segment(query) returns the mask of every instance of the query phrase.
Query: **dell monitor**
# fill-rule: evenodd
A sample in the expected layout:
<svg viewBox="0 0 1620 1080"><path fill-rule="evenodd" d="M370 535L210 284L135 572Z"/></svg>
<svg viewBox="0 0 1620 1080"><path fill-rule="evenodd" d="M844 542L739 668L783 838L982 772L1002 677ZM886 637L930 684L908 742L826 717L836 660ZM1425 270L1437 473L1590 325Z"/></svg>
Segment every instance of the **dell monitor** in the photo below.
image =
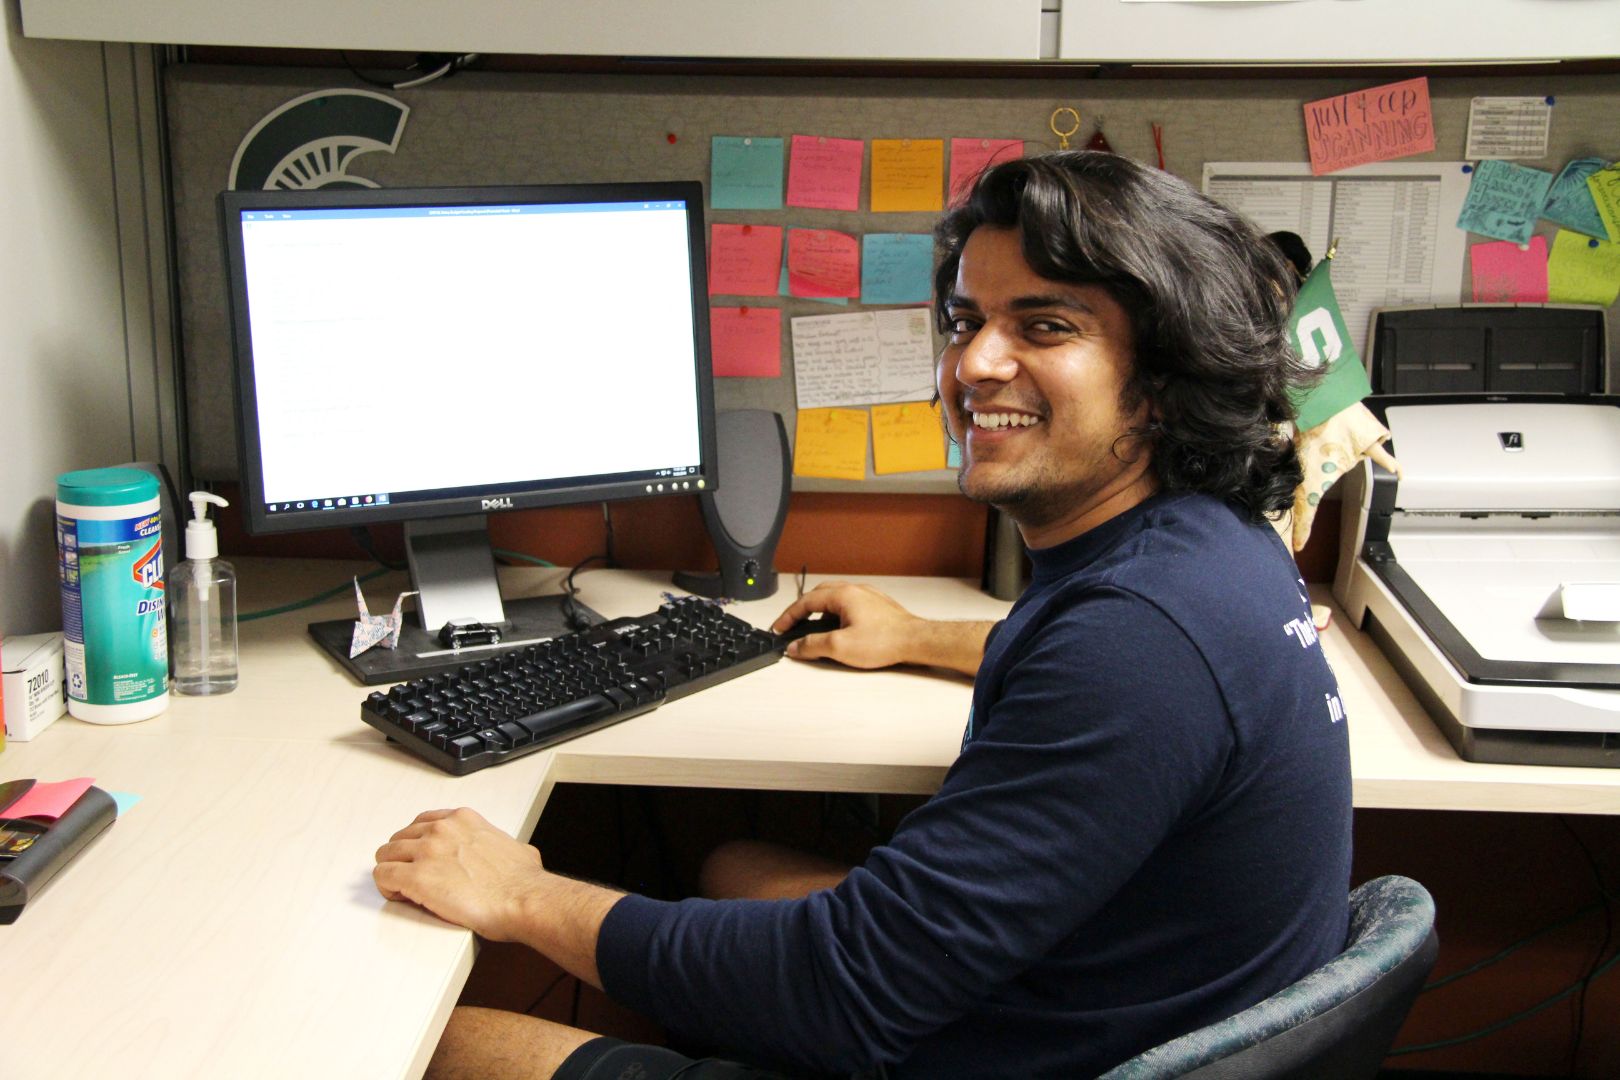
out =
<svg viewBox="0 0 1620 1080"><path fill-rule="evenodd" d="M230 300L244 519L255 535L402 521L420 620L393 655L348 662L348 620L312 631L363 682L391 681L453 667L469 659L437 644L440 627L468 620L504 628L507 644L565 630L553 596L537 604L502 603L485 525L488 513L597 501L694 494L717 485L713 395L709 355L701 187L696 181L651 183L440 188L229 191L220 196Z"/></svg>

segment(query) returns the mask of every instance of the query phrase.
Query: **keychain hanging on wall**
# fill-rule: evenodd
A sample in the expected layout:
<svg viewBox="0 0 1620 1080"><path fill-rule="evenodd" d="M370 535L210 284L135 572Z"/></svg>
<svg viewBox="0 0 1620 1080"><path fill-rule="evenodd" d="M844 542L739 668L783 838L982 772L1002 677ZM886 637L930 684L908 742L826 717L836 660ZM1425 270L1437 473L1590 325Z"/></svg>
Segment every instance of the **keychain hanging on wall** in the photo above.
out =
<svg viewBox="0 0 1620 1080"><path fill-rule="evenodd" d="M1070 107L1060 107L1054 110L1049 121L1049 126L1052 131L1059 139L1059 150L1065 150L1071 149L1069 137L1077 133L1081 125L1080 115L1076 110ZM1060 129L1060 122L1064 125Z"/></svg>
<svg viewBox="0 0 1620 1080"><path fill-rule="evenodd" d="M1112 153L1112 148L1103 132L1103 118L1099 115L1096 121L1096 127L1086 146L1088 150Z"/></svg>

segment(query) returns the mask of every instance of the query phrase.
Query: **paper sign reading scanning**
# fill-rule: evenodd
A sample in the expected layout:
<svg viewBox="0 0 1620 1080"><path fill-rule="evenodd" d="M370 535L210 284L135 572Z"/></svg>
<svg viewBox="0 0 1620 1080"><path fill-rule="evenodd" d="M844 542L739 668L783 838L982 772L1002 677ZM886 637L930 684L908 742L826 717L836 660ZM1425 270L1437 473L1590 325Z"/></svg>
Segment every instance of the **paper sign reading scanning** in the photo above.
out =
<svg viewBox="0 0 1620 1080"><path fill-rule="evenodd" d="M872 151L870 209L875 212L940 211L943 207L943 140L873 140Z"/></svg>
<svg viewBox="0 0 1620 1080"><path fill-rule="evenodd" d="M1457 221L1458 228L1478 234L1523 245L1528 243L1553 180L1553 174L1504 161L1486 160L1479 163L1473 174L1468 193Z"/></svg>
<svg viewBox="0 0 1620 1080"><path fill-rule="evenodd" d="M1549 300L1555 303L1586 303L1606 306L1613 303L1620 294L1620 242L1597 240L1561 229L1555 236L1548 262Z"/></svg>
<svg viewBox="0 0 1620 1080"><path fill-rule="evenodd" d="M931 298L933 242L929 234L866 234L862 239L861 303L870 305L927 303Z"/></svg>
<svg viewBox="0 0 1620 1080"><path fill-rule="evenodd" d="M896 310L842 315L808 316L791 319L791 330L798 409L883 402L926 400L933 395L932 345L927 312L920 310Z"/></svg>
<svg viewBox="0 0 1620 1080"><path fill-rule="evenodd" d="M860 246L855 237L835 230L801 229L795 228L788 231L787 262L791 295L802 297L856 297L860 295Z"/></svg>
<svg viewBox="0 0 1620 1080"><path fill-rule="evenodd" d="M857 480L865 480L868 415L865 410L834 408L801 409L797 413L793 473L799 476Z"/></svg>
<svg viewBox="0 0 1620 1080"><path fill-rule="evenodd" d="M780 138L714 136L711 149L711 185L710 204L712 209L781 209L783 205L783 160L784 140Z"/></svg>
<svg viewBox="0 0 1620 1080"><path fill-rule="evenodd" d="M1598 214L1606 228L1609 239L1620 241L1620 162L1616 162L1588 176L1586 182Z"/></svg>
<svg viewBox="0 0 1620 1080"><path fill-rule="evenodd" d="M1435 142L1427 78L1417 78L1310 102L1303 107L1312 173L1321 175L1360 164L1397 158L1433 150Z"/></svg>
<svg viewBox="0 0 1620 1080"><path fill-rule="evenodd" d="M861 140L814 136L795 135L792 139L787 194L787 206L853 211L858 209L861 168L864 144Z"/></svg>
<svg viewBox="0 0 1620 1080"><path fill-rule="evenodd" d="M709 295L770 295L775 292L781 267L782 229L778 226L714 224L712 228L709 255Z"/></svg>
<svg viewBox="0 0 1620 1080"><path fill-rule="evenodd" d="M1022 157L1024 147L1022 139L983 139L953 138L951 142L949 180L950 201L954 204L969 190L980 173L993 164Z"/></svg>
<svg viewBox="0 0 1620 1080"><path fill-rule="evenodd" d="M1471 159L1542 158L1546 156L1552 107L1545 97L1476 97L1471 100L1465 157Z"/></svg>
<svg viewBox="0 0 1620 1080"><path fill-rule="evenodd" d="M914 402L892 405L874 405L871 410L873 458L874 472L878 475L941 469L946 467L945 439L941 425L939 407L925 402Z"/></svg>
<svg viewBox="0 0 1620 1080"><path fill-rule="evenodd" d="M1555 178L1548 192L1541 216L1574 231L1602 239L1620 239L1620 236L1608 237L1608 230L1597 210L1592 191L1586 183L1588 177L1604 168L1605 162L1600 158L1581 158L1568 162Z"/></svg>
<svg viewBox="0 0 1620 1080"><path fill-rule="evenodd" d="M1522 250L1516 245L1503 240L1473 245L1469 248L1470 265L1474 302L1506 303L1519 302L1546 302L1548 298L1547 244L1544 236L1531 237L1528 249Z"/></svg>
<svg viewBox="0 0 1620 1080"><path fill-rule="evenodd" d="M44 818L53 820L62 816L94 783L93 778L86 777L48 783L36 783L18 799L4 810L7 818Z"/></svg>
<svg viewBox="0 0 1620 1080"><path fill-rule="evenodd" d="M714 307L710 313L710 331L713 374L718 377L778 377L781 372L781 309L775 308L745 307Z"/></svg>

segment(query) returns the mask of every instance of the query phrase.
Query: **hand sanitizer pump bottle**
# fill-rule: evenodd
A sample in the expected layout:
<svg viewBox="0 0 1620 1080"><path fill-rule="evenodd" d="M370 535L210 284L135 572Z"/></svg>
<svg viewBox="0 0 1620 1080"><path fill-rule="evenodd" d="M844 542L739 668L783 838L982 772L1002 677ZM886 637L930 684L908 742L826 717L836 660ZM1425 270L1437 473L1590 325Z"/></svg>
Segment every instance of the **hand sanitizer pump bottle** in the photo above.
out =
<svg viewBox="0 0 1620 1080"><path fill-rule="evenodd" d="M171 614L171 648L174 690L187 696L229 693L238 683L238 649L235 568L219 558L215 524L207 516L206 505L227 506L226 500L212 493L197 491L189 494L194 516L186 523L185 558L170 574L168 602Z"/></svg>

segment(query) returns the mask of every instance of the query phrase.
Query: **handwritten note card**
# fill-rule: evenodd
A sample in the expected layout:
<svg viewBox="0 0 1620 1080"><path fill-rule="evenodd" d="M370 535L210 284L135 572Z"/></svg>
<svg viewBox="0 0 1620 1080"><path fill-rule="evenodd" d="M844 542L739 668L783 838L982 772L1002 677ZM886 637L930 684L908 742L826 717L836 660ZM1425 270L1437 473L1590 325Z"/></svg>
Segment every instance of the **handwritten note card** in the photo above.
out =
<svg viewBox="0 0 1620 1080"><path fill-rule="evenodd" d="M944 165L944 141L935 139L880 140L872 142L871 189L870 207L873 212L940 211L943 207Z"/></svg>
<svg viewBox="0 0 1620 1080"><path fill-rule="evenodd" d="M814 136L796 135L792 137L787 194L787 206L852 211L859 209L860 178L864 144L862 140Z"/></svg>
<svg viewBox="0 0 1620 1080"><path fill-rule="evenodd" d="M1547 242L1543 236L1531 237L1527 250L1507 241L1496 241L1472 245L1469 250L1470 268L1474 302L1487 303L1546 302L1548 298Z"/></svg>
<svg viewBox="0 0 1620 1080"><path fill-rule="evenodd" d="M747 296L770 295L776 291L781 266L782 228L776 226L714 224L712 228L709 255L709 295L734 295Z"/></svg>
<svg viewBox="0 0 1620 1080"><path fill-rule="evenodd" d="M794 297L856 297L860 295L860 244L854 236L833 230L803 229L795 228L788 231L787 262L790 291Z"/></svg>
<svg viewBox="0 0 1620 1080"><path fill-rule="evenodd" d="M1024 149L1023 141L1015 139L988 139L952 138L950 150L949 186L951 204L954 204L965 195L980 174L992 164L1021 157Z"/></svg>
<svg viewBox="0 0 1620 1080"><path fill-rule="evenodd" d="M1549 301L1556 303L1582 303L1606 306L1613 303L1620 294L1620 242L1599 240L1561 229L1555 236L1548 263Z"/></svg>
<svg viewBox="0 0 1620 1080"><path fill-rule="evenodd" d="M1435 149L1434 130L1427 79L1417 78L1310 102L1303 107L1312 173L1319 176L1364 163L1394 159Z"/></svg>
<svg viewBox="0 0 1620 1080"><path fill-rule="evenodd" d="M947 459L939 406L924 402L912 402L893 405L874 405L871 410L873 461L874 472L879 475L940 469L946 468Z"/></svg>
<svg viewBox="0 0 1620 1080"><path fill-rule="evenodd" d="M1523 245L1528 243L1553 179L1553 174L1504 161L1486 160L1479 163L1473 174L1468 193L1458 218L1457 227L1478 234Z"/></svg>
<svg viewBox="0 0 1620 1080"><path fill-rule="evenodd" d="M883 402L926 400L933 394L932 346L927 313L921 310L895 310L792 318L791 333L798 409Z"/></svg>
<svg viewBox="0 0 1620 1080"><path fill-rule="evenodd" d="M712 138L710 206L715 209L779 209L783 208L784 140L778 137L740 137L716 136Z"/></svg>
<svg viewBox="0 0 1620 1080"><path fill-rule="evenodd" d="M1620 241L1620 162L1616 162L1588 176L1586 182L1597 211L1607 230L1609 239Z"/></svg>
<svg viewBox="0 0 1620 1080"><path fill-rule="evenodd" d="M745 307L714 307L710 313L710 333L713 374L718 377L778 377L781 372L781 310L777 308Z"/></svg>
<svg viewBox="0 0 1620 1080"><path fill-rule="evenodd" d="M862 409L822 408L799 408L797 415L795 437L793 472L798 476L856 480L865 480L868 413Z"/></svg>
<svg viewBox="0 0 1620 1080"><path fill-rule="evenodd" d="M927 303L931 297L933 242L929 234L866 234L862 239L861 303L870 305Z"/></svg>
<svg viewBox="0 0 1620 1080"><path fill-rule="evenodd" d="M1556 176L1548 192L1541 216L1571 230L1602 239L1611 239L1607 234L1607 228L1597 210L1592 191L1587 184L1588 177L1604 168L1605 162L1600 158L1580 158L1568 162Z"/></svg>

